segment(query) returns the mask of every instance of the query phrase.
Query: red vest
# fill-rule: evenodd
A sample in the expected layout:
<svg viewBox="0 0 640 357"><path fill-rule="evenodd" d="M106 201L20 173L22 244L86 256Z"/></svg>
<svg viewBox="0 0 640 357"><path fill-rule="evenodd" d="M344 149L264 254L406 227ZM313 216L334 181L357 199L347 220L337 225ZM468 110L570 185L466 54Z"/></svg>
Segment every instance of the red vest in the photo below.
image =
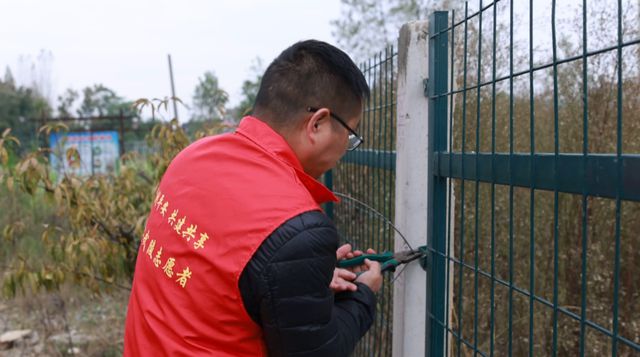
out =
<svg viewBox="0 0 640 357"><path fill-rule="evenodd" d="M133 286L128 307L125 332L125 356L267 356L261 330L246 313L238 285L242 271L264 239L285 221L303 212L320 209L319 204L336 198L327 188L305 173L295 155L284 139L266 124L253 117L245 117L235 133L200 139L178 154L167 170L159 186L145 229L139 250Z"/></svg>

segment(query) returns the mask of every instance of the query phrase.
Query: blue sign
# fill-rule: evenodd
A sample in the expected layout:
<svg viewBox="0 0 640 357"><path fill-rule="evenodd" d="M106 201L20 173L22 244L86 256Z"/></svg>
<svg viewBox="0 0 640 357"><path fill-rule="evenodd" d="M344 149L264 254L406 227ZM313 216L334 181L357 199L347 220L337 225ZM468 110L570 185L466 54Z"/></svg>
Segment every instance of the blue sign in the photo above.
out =
<svg viewBox="0 0 640 357"><path fill-rule="evenodd" d="M106 174L118 171L119 145L119 136L117 131L101 131L99 132L76 132L60 134L56 133L50 134L49 139L51 150L50 159L51 165L60 177L65 174L71 174L79 176L88 176L96 174Z"/></svg>

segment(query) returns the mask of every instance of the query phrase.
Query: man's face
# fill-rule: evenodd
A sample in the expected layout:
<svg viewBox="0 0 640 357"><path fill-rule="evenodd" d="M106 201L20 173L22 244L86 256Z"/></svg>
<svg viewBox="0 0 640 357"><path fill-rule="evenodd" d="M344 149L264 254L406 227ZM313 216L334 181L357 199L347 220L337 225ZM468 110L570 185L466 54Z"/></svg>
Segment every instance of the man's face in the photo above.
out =
<svg viewBox="0 0 640 357"><path fill-rule="evenodd" d="M349 117L342 116L336 113L332 113L328 108L320 108L311 112L312 117L307 125L307 134L311 139L309 143L309 154L306 160L301 160L306 172L316 178L318 178L324 173L332 169L346 152L349 147L350 143L349 137L356 132L362 116L362 111L360 110L357 115Z"/></svg>
<svg viewBox="0 0 640 357"><path fill-rule="evenodd" d="M323 173L335 167L337 163L345 154L349 146L349 137L351 133L346 127L335 121L332 121L332 128L334 133L333 137L334 137L333 143L330 142L326 150L326 154L323 158ZM351 130L356 131L362 116L357 116L347 119L346 117L343 121Z"/></svg>

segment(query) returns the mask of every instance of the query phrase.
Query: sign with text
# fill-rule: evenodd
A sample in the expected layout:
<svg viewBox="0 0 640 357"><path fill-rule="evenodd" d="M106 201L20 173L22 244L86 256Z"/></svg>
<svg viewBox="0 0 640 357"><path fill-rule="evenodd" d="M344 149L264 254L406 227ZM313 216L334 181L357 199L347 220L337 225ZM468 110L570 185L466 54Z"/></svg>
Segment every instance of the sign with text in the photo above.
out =
<svg viewBox="0 0 640 357"><path fill-rule="evenodd" d="M50 134L49 141L52 152L50 156L51 165L60 177L65 173L80 176L87 176L95 174L105 174L114 172L118 170L119 147L119 139L118 132L114 131L101 131L97 132L86 132L54 133Z"/></svg>

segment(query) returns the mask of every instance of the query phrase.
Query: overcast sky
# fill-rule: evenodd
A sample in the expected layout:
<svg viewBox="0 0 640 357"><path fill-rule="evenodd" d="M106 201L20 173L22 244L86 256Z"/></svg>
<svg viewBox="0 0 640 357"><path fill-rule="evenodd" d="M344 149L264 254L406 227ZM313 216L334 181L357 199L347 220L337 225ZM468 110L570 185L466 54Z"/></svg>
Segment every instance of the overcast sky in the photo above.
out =
<svg viewBox="0 0 640 357"><path fill-rule="evenodd" d="M162 97L170 95L167 54L172 56L177 95L189 103L199 77L207 70L215 71L222 87L230 94L230 105L239 102L242 81L252 76L251 67L255 57L261 57L265 66L285 48L298 40L313 38L336 44L331 32L330 21L340 16L340 0L194 0L177 1L157 0L0 0L0 76L4 75L5 67L10 67L17 81L28 81L30 76L28 66L20 65L20 55L36 61L41 50L50 51L53 59L50 65L50 96L53 100L67 88L81 89L95 83L101 83L128 99Z"/></svg>

